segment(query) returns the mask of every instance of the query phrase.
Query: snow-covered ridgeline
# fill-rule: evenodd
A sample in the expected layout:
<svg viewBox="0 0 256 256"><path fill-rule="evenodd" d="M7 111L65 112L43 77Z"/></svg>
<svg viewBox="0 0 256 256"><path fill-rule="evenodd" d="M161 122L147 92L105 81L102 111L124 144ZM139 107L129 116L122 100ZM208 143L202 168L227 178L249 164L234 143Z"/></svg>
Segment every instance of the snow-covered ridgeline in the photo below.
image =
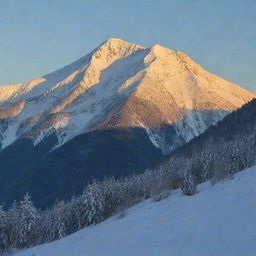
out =
<svg viewBox="0 0 256 256"><path fill-rule="evenodd" d="M132 92L143 76L143 72L139 72L148 64L140 61L147 52L141 47L118 40L112 39L96 49L88 55L62 69L59 70L45 76L44 80L37 83L34 80L25 84L3 104L8 106L12 101L22 100L26 103L22 112L11 120L12 126L7 129L2 129L2 136L4 139L2 143L2 149L8 146L18 138L24 135L19 129L24 120L31 118L41 113L45 114L50 113L60 106L66 106L60 111L65 111L70 113L70 117L68 121L65 120L65 127L61 125L61 143L64 143L89 128L92 124L97 122L108 111L110 106L114 106L114 102L120 102ZM39 136L35 140L35 145L43 139L47 134L48 126L47 130L42 130ZM53 124L52 128L59 130L58 124ZM64 104L62 100L67 100L69 104ZM34 129L29 123L29 129ZM110 54L114 49L117 52ZM71 98L72 94L77 96ZM28 88L25 91L24 87ZM26 133L29 130L25 129ZM112 65L116 60L117 62Z"/></svg>
<svg viewBox="0 0 256 256"><path fill-rule="evenodd" d="M235 85L221 79L206 71L182 53L174 51L158 45L147 48L125 42L120 39L109 39L86 56L63 68L37 79L16 85L9 85L0 87L0 110L1 118L0 127L2 150L16 140L29 134L37 134L33 138L36 144L47 136L49 127L45 128L42 122L48 122L52 114L69 113L69 118L65 125L60 127L56 124L52 124L52 128L56 130L59 143L56 147L61 145L78 135L96 126L112 128L121 126L130 127L135 126L138 121L146 125L151 141L166 154L178 146L182 141L187 142L204 131L208 127L223 118L226 113L236 109L254 97L251 93ZM178 145L169 145L165 138L165 133L152 128L172 124L177 134ZM43 128L41 132L36 132L32 129L38 128L38 124ZM101 124L102 120L114 120L114 122ZM34 122L27 122L33 118ZM118 112L119 116L113 116Z"/></svg>

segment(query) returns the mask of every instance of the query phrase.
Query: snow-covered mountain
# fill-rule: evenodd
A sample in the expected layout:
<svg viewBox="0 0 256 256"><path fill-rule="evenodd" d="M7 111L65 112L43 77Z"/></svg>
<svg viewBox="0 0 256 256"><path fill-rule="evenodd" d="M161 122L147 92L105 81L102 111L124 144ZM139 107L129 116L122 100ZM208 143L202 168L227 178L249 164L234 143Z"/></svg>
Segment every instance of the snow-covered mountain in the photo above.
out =
<svg viewBox="0 0 256 256"><path fill-rule="evenodd" d="M230 111L235 110L254 96L242 88L223 80L207 72L181 52L169 50L159 45L155 45L150 48L145 48L116 39L110 39L89 54L75 62L59 70L37 79L28 82L0 87L0 95L1 105L0 112L1 122L0 126L1 134L0 138L1 148L5 148L21 137L27 137L33 140L34 145L39 143L50 134L55 133L58 139L55 147L60 146L81 133L94 129L105 129L117 127L140 127L145 128L152 142L166 154L179 145L202 133L206 128L221 119ZM173 141L167 141L163 127L172 124L175 134Z"/></svg>
<svg viewBox="0 0 256 256"><path fill-rule="evenodd" d="M144 169L154 164L176 148L193 139L230 112L252 99L254 95L242 88L215 76L206 71L181 52L170 50L158 45L147 48L125 42L119 39L109 39L83 58L61 69L37 79L20 84L0 86L0 164L1 168L0 179L0 200L5 204L21 199L28 190L38 206L46 207L55 202L56 198L65 199L81 192L89 180L106 176L124 176Z"/></svg>
<svg viewBox="0 0 256 256"><path fill-rule="evenodd" d="M154 202L151 198L129 209L123 218L114 216L95 226L89 227L57 241L25 250L17 254L17 256L44 256L48 255L61 256L139 256L143 255L152 256L167 256L171 255L190 256L202 256L209 255L216 256L239 255L254 256L256 251L255 235L256 211L256 166L236 174L234 178L213 186L208 182L199 185L197 194L190 196L183 196L180 190L173 191L168 198L159 202Z"/></svg>

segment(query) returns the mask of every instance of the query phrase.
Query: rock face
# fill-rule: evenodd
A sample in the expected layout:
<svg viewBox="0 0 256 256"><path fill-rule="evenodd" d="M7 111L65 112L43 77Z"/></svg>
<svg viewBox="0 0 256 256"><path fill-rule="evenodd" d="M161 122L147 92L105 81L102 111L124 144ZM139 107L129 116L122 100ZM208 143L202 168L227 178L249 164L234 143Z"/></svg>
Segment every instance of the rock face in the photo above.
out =
<svg viewBox="0 0 256 256"><path fill-rule="evenodd" d="M1 179L12 179L13 187L0 187L0 194L5 195L7 190L12 191L6 200L10 201L19 197L29 189L37 197L45 198L40 201L45 205L59 197L66 197L75 192L79 192L89 179L106 175L126 175L136 169L142 169L202 133L205 129L214 124L230 112L252 99L254 95L236 85L210 74L181 52L173 51L158 45L147 48L125 42L119 39L109 39L89 54L64 68L31 81L15 85L0 86L0 164L3 169ZM64 180L70 183L64 194L61 189ZM48 185L51 189L46 200L44 191ZM23 185L16 192L14 188L18 184ZM15 156L16 162L11 161ZM29 175L30 181L25 180Z"/></svg>

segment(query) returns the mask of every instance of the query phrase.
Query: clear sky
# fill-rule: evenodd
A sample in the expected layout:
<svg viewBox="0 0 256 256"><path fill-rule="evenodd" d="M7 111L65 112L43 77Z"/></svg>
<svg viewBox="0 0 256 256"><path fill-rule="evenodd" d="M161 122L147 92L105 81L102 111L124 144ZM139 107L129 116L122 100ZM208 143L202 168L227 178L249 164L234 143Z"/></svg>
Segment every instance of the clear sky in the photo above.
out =
<svg viewBox="0 0 256 256"><path fill-rule="evenodd" d="M0 0L0 84L4 84L20 82L37 77L61 67L81 57L96 47L109 37L119 37L127 41L139 44L147 47L157 43L172 49L183 51L209 71L238 84L256 93L256 0Z"/></svg>

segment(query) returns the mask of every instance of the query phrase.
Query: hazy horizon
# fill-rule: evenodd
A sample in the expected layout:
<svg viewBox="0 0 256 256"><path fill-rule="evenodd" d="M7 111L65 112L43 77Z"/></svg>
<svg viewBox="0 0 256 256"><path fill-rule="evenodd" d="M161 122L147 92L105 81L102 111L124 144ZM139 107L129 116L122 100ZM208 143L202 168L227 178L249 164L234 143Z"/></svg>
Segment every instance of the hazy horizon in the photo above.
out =
<svg viewBox="0 0 256 256"><path fill-rule="evenodd" d="M24 1L18 0L2 0L0 12L0 30L1 34L0 45L0 85L10 84L32 79L53 71L62 67L72 62L88 53L108 38L115 37L120 38L126 41L148 47L157 43L171 49L182 51L208 71L234 83L238 84L255 93L256 89L256 79L254 73L256 62L255 56L256 52L256 2L252 0L246 0L242 2L238 0L231 1L189 0L161 0L157 1L145 0L132 0L128 2L113 0L75 0L71 2L67 0L48 0L42 1L28 0Z"/></svg>

